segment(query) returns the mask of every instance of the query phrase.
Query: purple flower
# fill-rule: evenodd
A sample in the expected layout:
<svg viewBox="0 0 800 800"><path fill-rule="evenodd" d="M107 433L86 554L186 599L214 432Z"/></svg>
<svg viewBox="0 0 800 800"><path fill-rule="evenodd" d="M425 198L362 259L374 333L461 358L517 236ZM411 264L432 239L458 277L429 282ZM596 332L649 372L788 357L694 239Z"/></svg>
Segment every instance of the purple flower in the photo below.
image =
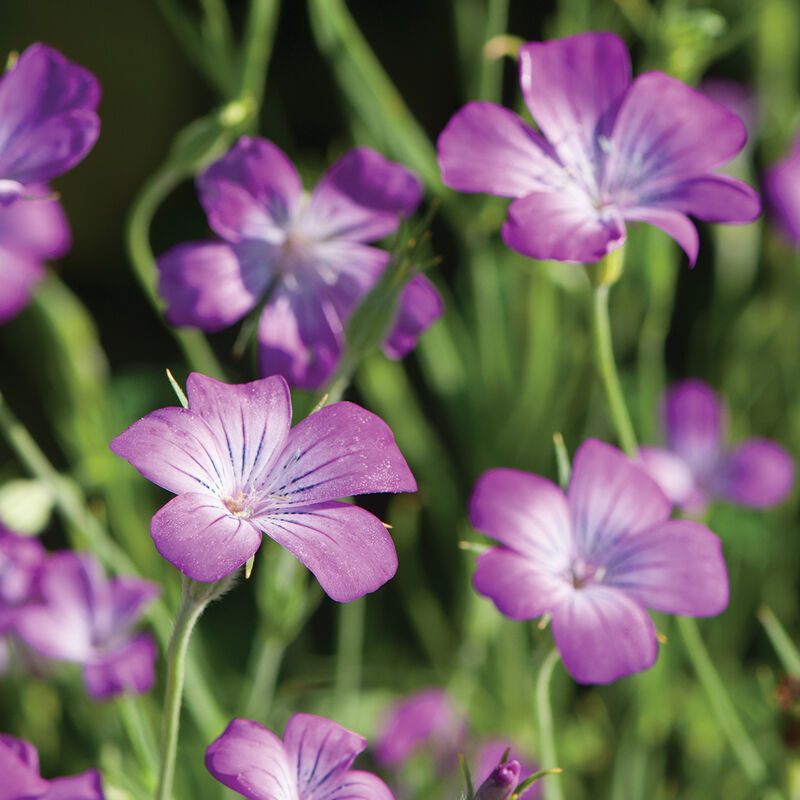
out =
<svg viewBox="0 0 800 800"><path fill-rule="evenodd" d="M167 303L167 318L172 324L192 326L211 332L226 328L263 303L259 326L260 366L262 375L282 374L292 386L316 389L332 374L344 347L345 322L387 266L389 253L364 244L384 237L397 229L400 216L412 214L421 200L421 184L410 172L366 147L347 152L325 173L309 197L304 193L297 171L284 153L268 140L244 137L222 158L197 178L197 188L211 228L226 241L183 243L159 257L160 290ZM408 295L401 315L399 336L413 336L391 346L396 355L413 346L413 340L442 310L431 282L421 276L414 291L421 298Z"/></svg>
<svg viewBox="0 0 800 800"><path fill-rule="evenodd" d="M666 394L663 404L663 421L668 449L643 447L640 451L641 462L672 502L690 513L703 513L711 497L717 497L739 504L756 508L765 508L782 502L791 491L794 481L794 462L781 445L766 439L750 438L731 448L726 445L727 431L727 417L721 401L708 385L698 380L686 380L671 387Z"/></svg>
<svg viewBox="0 0 800 800"><path fill-rule="evenodd" d="M98 699L127 691L146 692L153 685L156 650L151 637L145 633L134 635L131 628L142 616L145 606L159 594L159 588L151 582L131 577L121 577L107 581L100 565L92 555L62 551L51 556L42 567L39 582L43 602L30 604L19 610L15 618L15 630L29 647L49 658L83 664L85 684L91 696Z"/></svg>
<svg viewBox="0 0 800 800"><path fill-rule="evenodd" d="M494 739L485 742L480 746L476 759L475 783L479 784L486 780L501 760L505 752L509 750L509 761L513 760L519 763L519 783L539 769L530 760L520 757L518 748L514 744L502 739ZM542 782L536 782L520 795L521 800L536 800L542 796Z"/></svg>
<svg viewBox="0 0 800 800"><path fill-rule="evenodd" d="M327 719L307 714L296 714L287 722L283 741L254 720L234 719L219 738L208 747L206 754L206 767L218 781L251 800L392 800L392 794L386 785L373 774L350 769L356 756L366 748L366 739Z"/></svg>
<svg viewBox="0 0 800 800"><path fill-rule="evenodd" d="M479 478L470 500L470 524L503 544L478 556L474 584L477 591L493 600L500 612L518 621L551 614L554 640L567 669L579 683L605 683L652 666L658 650L655 628L645 608L689 616L718 615L728 604L728 577L718 537L698 522L669 519L671 503L644 470L611 446L589 439L577 450L567 494L545 478L510 469L492 469Z"/></svg>
<svg viewBox="0 0 800 800"><path fill-rule="evenodd" d="M0 634L12 626L16 611L21 605L30 600L36 592L39 574L45 560L45 551L38 539L17 535L5 529L0 524Z"/></svg>
<svg viewBox="0 0 800 800"><path fill-rule="evenodd" d="M764 191L768 206L785 235L796 245L800 244L800 135L795 142L792 152L785 158L771 166L764 175Z"/></svg>
<svg viewBox="0 0 800 800"><path fill-rule="evenodd" d="M282 377L274 376L243 385L228 385L193 372L187 380L188 409L164 408L147 415L111 442L111 448L153 482L178 495L153 516L150 530L159 553L195 581L216 581L234 572L257 552L264 533L294 554L317 578L325 591L335 600L349 601L377 589L393 575L398 565L394 545L383 524L366 510L334 499L363 493L416 491L416 483L385 422L353 403L339 402L318 410L290 430L292 411L288 386Z"/></svg>
<svg viewBox="0 0 800 800"><path fill-rule="evenodd" d="M466 721L458 712L446 692L438 688L429 688L414 693L392 705L384 717L374 756L377 762L387 768L398 768L415 752L424 747L442 769L448 769L455 761L457 753L462 744L466 728Z"/></svg>
<svg viewBox="0 0 800 800"><path fill-rule="evenodd" d="M518 784L521 770L519 762L515 760L510 760L504 763L497 764L487 777L480 785L476 792L474 800L508 800Z"/></svg>
<svg viewBox="0 0 800 800"><path fill-rule="evenodd" d="M521 94L541 132L534 130L511 111L488 102L472 102L456 113L438 139L439 160L445 184L460 191L489 193L514 199L501 234L509 247L531 258L593 263L625 243L625 221L643 221L661 228L679 243L694 265L698 249L698 234L687 215L714 222L750 222L761 212L758 196L748 185L722 174L711 173L741 150L747 136L743 124L735 115L684 84L661 72L647 72L632 82L629 54L623 40L611 33L586 33L558 40L522 45L519 55Z"/></svg>
<svg viewBox="0 0 800 800"><path fill-rule="evenodd" d="M99 85L92 74L45 45L35 43L24 51L13 68L0 78L0 323L7 321L27 304L33 287L43 275L43 260L62 256L70 246L69 228L60 206L44 183L69 170L86 156L99 135L99 118L95 112L100 96Z"/></svg>
<svg viewBox="0 0 800 800"><path fill-rule="evenodd" d="M0 734L0 774L2 778L2 786L0 790L0 800L104 800L99 771L92 769L78 775L47 780L40 777L39 771L38 754L34 746L26 741L4 734Z"/></svg>

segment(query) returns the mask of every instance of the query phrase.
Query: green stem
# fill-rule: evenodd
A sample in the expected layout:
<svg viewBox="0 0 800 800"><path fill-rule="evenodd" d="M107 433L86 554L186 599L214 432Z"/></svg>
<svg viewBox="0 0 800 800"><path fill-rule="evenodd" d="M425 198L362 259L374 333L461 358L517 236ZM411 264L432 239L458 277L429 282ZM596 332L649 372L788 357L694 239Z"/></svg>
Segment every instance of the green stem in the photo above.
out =
<svg viewBox="0 0 800 800"><path fill-rule="evenodd" d="M592 325L596 351L597 366L606 395L613 422L622 448L629 457L636 458L638 454L638 447L632 423L624 399L614 358L609 315L608 300L610 284L602 284L593 288L592 307Z"/></svg>
<svg viewBox="0 0 800 800"><path fill-rule="evenodd" d="M126 693L117 699L117 707L123 725L139 762L142 772L141 777L148 790L152 791L158 764L158 751L150 724L145 714L141 699Z"/></svg>
<svg viewBox="0 0 800 800"><path fill-rule="evenodd" d="M267 721L270 712L278 675L284 654L286 650L286 644L275 637L268 637L260 645L258 657L253 675L251 688L244 706L246 718Z"/></svg>
<svg viewBox="0 0 800 800"><path fill-rule="evenodd" d="M342 708L351 706L355 695L359 689L361 681L362 653L363 648L366 602L365 597L341 604L338 616L338 626L335 683L335 695L337 704Z"/></svg>
<svg viewBox="0 0 800 800"><path fill-rule="evenodd" d="M767 634L779 658L784 669L792 676L796 677L800 676L800 653L782 625L771 609L763 605L759 610L757 615Z"/></svg>
<svg viewBox="0 0 800 800"><path fill-rule="evenodd" d="M749 737L714 666L698 630L696 620L692 618L678 616L677 623L687 651L696 673L705 691L721 729L728 740L740 765L751 783L758 784L763 783L767 776L766 765Z"/></svg>
<svg viewBox="0 0 800 800"><path fill-rule="evenodd" d="M263 98L267 69L280 7L280 0L251 0L249 14L245 26L239 88L239 96L251 99L256 110L253 118L256 122Z"/></svg>
<svg viewBox="0 0 800 800"><path fill-rule="evenodd" d="M541 666L536 685L537 714L538 718L540 759L543 766L547 768L555 767L557 759L554 737L552 712L550 702L550 682L554 668L560 659L558 650L554 648L549 654ZM563 800L562 786L560 780L556 779L544 782L544 794L545 800Z"/></svg>

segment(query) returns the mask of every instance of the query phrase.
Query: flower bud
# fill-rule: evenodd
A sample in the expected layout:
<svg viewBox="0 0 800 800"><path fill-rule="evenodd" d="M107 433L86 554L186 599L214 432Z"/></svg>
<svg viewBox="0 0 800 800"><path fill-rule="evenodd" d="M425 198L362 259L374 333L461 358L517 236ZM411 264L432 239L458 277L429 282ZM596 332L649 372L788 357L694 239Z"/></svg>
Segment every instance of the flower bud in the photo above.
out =
<svg viewBox="0 0 800 800"><path fill-rule="evenodd" d="M474 800L507 800L512 794L518 783L520 772L520 765L518 761L512 760L505 763L499 764L479 788L476 793Z"/></svg>

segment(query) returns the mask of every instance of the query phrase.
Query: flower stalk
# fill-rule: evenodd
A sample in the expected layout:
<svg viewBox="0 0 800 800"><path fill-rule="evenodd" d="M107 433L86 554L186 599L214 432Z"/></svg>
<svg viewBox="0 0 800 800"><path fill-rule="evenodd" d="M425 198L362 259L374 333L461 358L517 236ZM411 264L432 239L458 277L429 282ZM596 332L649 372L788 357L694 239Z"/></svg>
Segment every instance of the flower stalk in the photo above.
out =
<svg viewBox="0 0 800 800"><path fill-rule="evenodd" d="M541 666L537 680L536 688L537 711L539 735L539 746L542 764L551 765L556 763L556 752L554 736L552 711L550 703L550 684L553 671L560 658L558 650L554 648L549 654ZM563 800L562 786L560 780L551 780L544 783L544 794L545 800Z"/></svg>

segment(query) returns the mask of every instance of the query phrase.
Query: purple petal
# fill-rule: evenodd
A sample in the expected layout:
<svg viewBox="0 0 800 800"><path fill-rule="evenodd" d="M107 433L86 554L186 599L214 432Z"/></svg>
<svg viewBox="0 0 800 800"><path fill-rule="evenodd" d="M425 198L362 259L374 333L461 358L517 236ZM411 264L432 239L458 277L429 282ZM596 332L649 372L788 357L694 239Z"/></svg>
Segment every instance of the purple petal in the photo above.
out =
<svg viewBox="0 0 800 800"><path fill-rule="evenodd" d="M629 459L617 449L591 438L582 444L575 454L571 478L567 493L576 552L577 556L588 564L603 565L605 551L622 535L644 530L664 521L670 516L671 504L664 494L641 466Z"/></svg>
<svg viewBox="0 0 800 800"><path fill-rule="evenodd" d="M316 389L331 375L339 359L344 343L343 325L331 301L321 298L319 293L312 287L300 292L292 292L283 287L275 291L262 314L258 331L260 372L265 375L276 374L282 375L293 388Z"/></svg>
<svg viewBox="0 0 800 800"><path fill-rule="evenodd" d="M152 688L155 678L154 664L157 654L156 644L148 633L142 633L111 652L96 656L84 667L84 679L89 695L95 699L102 699L127 692L142 693Z"/></svg>
<svg viewBox="0 0 800 800"><path fill-rule="evenodd" d="M16 535L0 529L0 604L8 606L16 606L29 599L34 589L37 578L45 559L45 550L38 539Z"/></svg>
<svg viewBox="0 0 800 800"><path fill-rule="evenodd" d="M267 259L240 258L234 248L223 242L188 242L172 248L158 258L157 265L159 272L159 291L167 304L166 317L172 325L196 327L209 332L221 330L236 322L252 309L265 293L272 273ZM275 248L264 244L265 252Z"/></svg>
<svg viewBox="0 0 800 800"><path fill-rule="evenodd" d="M483 474L476 483L469 501L469 522L477 529L529 559L533 568L557 573L568 568L571 555L571 530L566 498L563 491L549 481L538 476L512 469L493 469Z"/></svg>
<svg viewBox="0 0 800 800"><path fill-rule="evenodd" d="M341 795L331 789L347 781L350 776L345 776L356 756L367 747L366 739L328 719L307 714L294 714L287 723L283 739L288 761L294 768L297 776L298 796L305 800L335 800L340 797L344 800L350 796L345 790ZM360 799L363 795L352 795Z"/></svg>
<svg viewBox="0 0 800 800"><path fill-rule="evenodd" d="M794 461L784 448L774 442L764 439L749 439L737 446L726 459L721 469L721 474L715 483L715 488L722 494L737 503L756 508L766 508L783 502L793 488L795 472Z"/></svg>
<svg viewBox="0 0 800 800"><path fill-rule="evenodd" d="M397 230L400 215L407 217L414 213L421 200L422 186L418 178L403 166L387 160L379 153L364 146L345 153L324 174L311 195L309 206L300 221L300 232L315 240L341 238L361 242L375 241Z"/></svg>
<svg viewBox="0 0 800 800"><path fill-rule="evenodd" d="M444 184L461 192L482 192L499 196L519 198L533 191L542 191L563 181L563 168L557 160L548 143L516 114L500 106L486 102L471 102L458 111L451 119L440 135L437 143L439 163Z"/></svg>
<svg viewBox="0 0 800 800"><path fill-rule="evenodd" d="M233 719L221 735L206 750L205 763L208 770L219 782L252 800L297 800L298 792L294 764L290 762L283 744L280 739L257 722L243 719Z"/></svg>
<svg viewBox="0 0 800 800"><path fill-rule="evenodd" d="M605 178L606 185L616 194L627 190L640 198L655 195L675 184L703 175L728 161L742 148L746 139L746 131L740 119L726 109L685 84L663 73L651 72L641 75L633 82L620 107L613 128Z"/></svg>
<svg viewBox="0 0 800 800"><path fill-rule="evenodd" d="M302 184L292 163L282 150L266 139L241 137L223 158L211 165L196 181L200 200L205 209L211 228L222 237L236 243L243 238L260 238L279 245L302 193Z"/></svg>
<svg viewBox="0 0 800 800"><path fill-rule="evenodd" d="M33 770L38 775L40 771L38 753L34 745L25 740L14 737L7 734L0 734L0 749L5 749L15 754L18 759Z"/></svg>
<svg viewBox="0 0 800 800"><path fill-rule="evenodd" d="M623 591L647 608L670 613L691 616L713 616L720 613L727 607L729 595L727 570L719 538L703 525L689 520L669 520L650 529L621 537L609 552L605 562L607 572L602 581Z"/></svg>
<svg viewBox="0 0 800 800"><path fill-rule="evenodd" d="M509 750L509 759L517 760L520 764L520 772L519 776L520 782L539 769L528 759L520 756L519 748L514 744L504 739L494 739L484 742L481 746L476 756L474 777L475 783L479 784L486 780L494 768L501 760L506 751ZM520 795L521 800L535 800L541 797L543 785L540 781L532 785Z"/></svg>
<svg viewBox="0 0 800 800"><path fill-rule="evenodd" d="M60 202L54 197L51 188L44 184L37 184L24 187L24 196L7 205L0 205L0 241L3 247L43 260L60 258L69 251L71 244L71 234L67 219Z"/></svg>
<svg viewBox="0 0 800 800"><path fill-rule="evenodd" d="M374 414L352 403L339 402L322 408L303 420L291 430L286 446L273 471L271 480L264 487L265 491L280 498L280 505L305 506L347 496L379 492L416 492L416 483L386 423Z"/></svg>
<svg viewBox="0 0 800 800"><path fill-rule="evenodd" d="M793 151L789 156L773 165L767 170L764 176L764 186L765 196L771 211L787 236L795 243L800 243L800 138L795 143Z"/></svg>
<svg viewBox="0 0 800 800"><path fill-rule="evenodd" d="M562 603L574 589L563 576L556 574L549 568L540 568L535 558L506 548L492 548L477 557L477 568L472 581L477 592L491 599L502 614L516 620L533 619L552 611Z"/></svg>
<svg viewBox="0 0 800 800"><path fill-rule="evenodd" d="M621 677L649 668L657 659L658 649L655 628L645 610L634 600L618 589L594 584L573 592L568 601L555 610L552 617L552 627L555 642L567 670L578 683L608 684Z"/></svg>
<svg viewBox="0 0 800 800"><path fill-rule="evenodd" d="M320 791L309 796L309 800L394 800L394 796L387 785L375 775L364 771L350 770L340 780L335 786L326 786L320 787Z"/></svg>
<svg viewBox="0 0 800 800"><path fill-rule="evenodd" d="M110 443L110 449L117 455L128 461L146 478L173 493L202 492L222 497L226 491L233 488L232 463L227 451L219 452L216 438L207 424L195 413L186 409L169 407L155 411L134 423Z"/></svg>
<svg viewBox="0 0 800 800"><path fill-rule="evenodd" d="M662 230L675 240L688 256L690 268L696 263L699 247L699 236L693 223L683 213L665 208L636 206L623 209L623 215L626 220L646 222Z"/></svg>
<svg viewBox="0 0 800 800"><path fill-rule="evenodd" d="M378 589L396 573L397 557L393 542L382 522L372 514L356 506L341 502L328 502L306 507L295 507L267 512L252 521L265 533L296 556L316 577L325 592L335 601L346 602L363 596Z"/></svg>
<svg viewBox="0 0 800 800"><path fill-rule="evenodd" d="M13 68L0 79L0 176L26 184L46 181L67 171L85 157L98 137L100 123L95 111L100 95L99 85L93 75L82 67L69 61L57 51L38 43L24 50Z"/></svg>
<svg viewBox="0 0 800 800"><path fill-rule="evenodd" d="M690 379L671 386L665 396L663 407L664 427L668 446L686 462L700 482L715 472L721 456L721 443L727 426L722 406L717 396L708 385L698 380Z"/></svg>
<svg viewBox="0 0 800 800"><path fill-rule="evenodd" d="M96 770L92 769L78 775L53 779L48 782L48 790L39 800L104 800L100 773Z"/></svg>
<svg viewBox="0 0 800 800"><path fill-rule="evenodd" d="M475 792L475 800L507 800L512 794L518 783L521 769L519 762L515 760L510 760L496 766Z"/></svg>
<svg viewBox="0 0 800 800"><path fill-rule="evenodd" d="M34 289L44 276L44 267L38 260L25 253L18 253L0 244L0 325L15 317L30 301Z"/></svg>
<svg viewBox="0 0 800 800"><path fill-rule="evenodd" d="M147 606L160 595L161 589L158 584L135 577L124 576L113 579L109 585L110 615L110 630L118 631L127 629L142 617Z"/></svg>
<svg viewBox="0 0 800 800"><path fill-rule="evenodd" d="M435 287L425 275L417 274L407 283L401 294L396 318L388 337L382 346L382 350L387 357L397 360L404 358L416 345L419 336L433 324L443 313L443 304L442 299Z"/></svg>
<svg viewBox="0 0 800 800"><path fill-rule="evenodd" d="M152 537L159 553L179 570L194 580L209 582L217 581L231 574L244 564L257 550L261 543L262 537L260 532L249 520L237 517L218 499L206 494L187 492L172 499L153 516L150 528Z"/></svg>
<svg viewBox="0 0 800 800"><path fill-rule="evenodd" d="M713 78L708 78L701 81L700 90L704 95L714 102L723 106L742 120L748 132L748 138L752 141L760 126L760 116L757 98L752 88L746 85L733 80Z"/></svg>
<svg viewBox="0 0 800 800"><path fill-rule="evenodd" d="M509 207L508 218L502 229L503 239L509 247L529 257L542 260L552 259L571 262L590 263L597 261L625 243L625 226L623 220L614 209L607 209L602 216L592 204L589 197L579 190L535 192L513 202Z"/></svg>
<svg viewBox="0 0 800 800"><path fill-rule="evenodd" d="M690 468L682 458L669 450L646 447L641 447L639 452L640 459L647 472L673 504L681 505L692 495L696 487L694 477Z"/></svg>
<svg viewBox="0 0 800 800"><path fill-rule="evenodd" d="M585 177L594 175L597 143L600 137L609 133L617 107L631 83L631 65L627 47L619 37L611 33L585 33L558 40L522 45L519 54L520 84L525 101L539 127L564 163L576 169Z"/></svg>
<svg viewBox="0 0 800 800"><path fill-rule="evenodd" d="M48 789L48 782L41 778L38 773L38 767L31 764L21 756L16 746L10 746L9 741L11 737L3 736L0 742L0 774L2 778L0 785L0 800L31 800L42 797Z"/></svg>
<svg viewBox="0 0 800 800"><path fill-rule="evenodd" d="M286 443L291 423L292 410L289 389L282 376L274 376L244 384L232 385L193 372L187 379L187 394L191 411L201 417L216 438L218 452L227 454L232 467L234 487L245 494L255 485L259 485Z"/></svg>

